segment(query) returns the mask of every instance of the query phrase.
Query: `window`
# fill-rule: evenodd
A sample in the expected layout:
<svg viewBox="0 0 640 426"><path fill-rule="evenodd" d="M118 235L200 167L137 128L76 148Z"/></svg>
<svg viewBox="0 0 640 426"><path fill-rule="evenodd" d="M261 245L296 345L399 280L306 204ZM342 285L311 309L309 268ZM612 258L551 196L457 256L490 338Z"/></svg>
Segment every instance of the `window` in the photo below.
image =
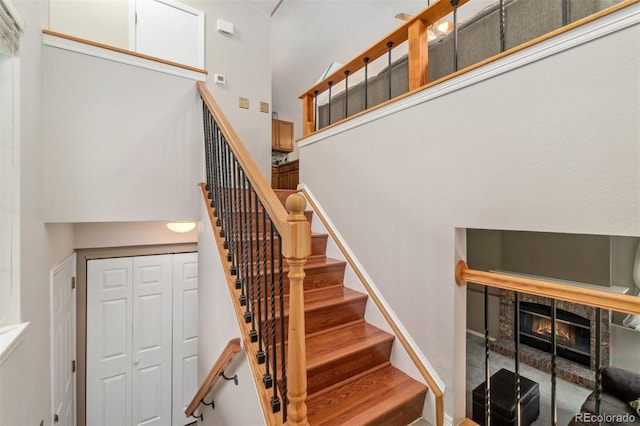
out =
<svg viewBox="0 0 640 426"><path fill-rule="evenodd" d="M4 327L20 323L19 259L20 253L20 217L19 213L20 199L19 164L20 160L19 107L19 56L18 52L20 35L25 24L11 0L0 0L0 254L0 324L0 335Z"/></svg>

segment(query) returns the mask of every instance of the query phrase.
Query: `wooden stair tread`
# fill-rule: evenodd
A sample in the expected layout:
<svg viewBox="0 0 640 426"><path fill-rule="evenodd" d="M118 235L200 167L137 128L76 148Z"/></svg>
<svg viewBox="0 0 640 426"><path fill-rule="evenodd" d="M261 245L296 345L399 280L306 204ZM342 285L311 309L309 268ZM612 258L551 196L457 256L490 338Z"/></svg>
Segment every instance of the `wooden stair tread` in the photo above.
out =
<svg viewBox="0 0 640 426"><path fill-rule="evenodd" d="M304 266L304 270L307 271L313 269L320 269L327 266L342 265L346 265L346 261L339 260L337 259L329 258L324 255L313 255L315 256L310 256ZM283 263L283 272L286 274L289 270L289 266L285 259ZM279 264L274 258L274 265ZM270 268L270 260L268 260L268 268ZM256 275L258 271L254 271L254 275ZM262 258L260 264L262 264L263 260Z"/></svg>
<svg viewBox="0 0 640 426"><path fill-rule="evenodd" d="M309 423L314 425L335 424L363 425L372 424L396 424L389 417L402 416L402 421L407 424L421 416L422 406L428 387L413 379L391 365L387 363L311 395L307 399L307 413ZM395 409L399 413L388 414Z"/></svg>
<svg viewBox="0 0 640 426"><path fill-rule="evenodd" d="M368 298L366 294L353 290L342 285L332 285L334 286L324 287L312 290L305 291L304 296L304 308L305 312L321 309L340 303L343 303ZM284 306L285 316L288 316L289 304L289 294L284 294ZM280 317L279 308L279 303L276 299L276 318ZM261 302L264 303L264 298Z"/></svg>
<svg viewBox="0 0 640 426"><path fill-rule="evenodd" d="M358 321L340 328L334 329L324 333L315 333L306 339L307 357L307 368L314 368L327 363L336 358L344 357L364 347L369 348L384 342L393 341L394 336L374 326L363 321Z"/></svg>

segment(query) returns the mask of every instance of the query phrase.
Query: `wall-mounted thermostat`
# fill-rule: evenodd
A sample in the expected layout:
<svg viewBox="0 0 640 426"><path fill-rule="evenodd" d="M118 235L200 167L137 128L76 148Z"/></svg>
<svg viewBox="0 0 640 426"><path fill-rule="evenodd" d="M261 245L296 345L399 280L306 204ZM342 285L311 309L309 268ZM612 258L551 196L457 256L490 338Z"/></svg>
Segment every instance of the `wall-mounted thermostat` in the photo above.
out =
<svg viewBox="0 0 640 426"><path fill-rule="evenodd" d="M216 84L224 85L226 82L225 76L221 74L214 74L214 80Z"/></svg>

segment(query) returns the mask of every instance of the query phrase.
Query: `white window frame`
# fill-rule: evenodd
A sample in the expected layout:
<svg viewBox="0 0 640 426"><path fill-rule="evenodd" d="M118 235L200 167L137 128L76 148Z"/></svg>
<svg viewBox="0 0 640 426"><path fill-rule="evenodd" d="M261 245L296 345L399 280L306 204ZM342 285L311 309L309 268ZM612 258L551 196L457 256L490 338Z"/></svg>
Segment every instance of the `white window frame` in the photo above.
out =
<svg viewBox="0 0 640 426"><path fill-rule="evenodd" d="M0 285L0 363L1 365L21 340L28 323L21 324L20 305L20 89L20 74L19 39L24 29L24 21L13 4L12 0L0 0L0 212Z"/></svg>

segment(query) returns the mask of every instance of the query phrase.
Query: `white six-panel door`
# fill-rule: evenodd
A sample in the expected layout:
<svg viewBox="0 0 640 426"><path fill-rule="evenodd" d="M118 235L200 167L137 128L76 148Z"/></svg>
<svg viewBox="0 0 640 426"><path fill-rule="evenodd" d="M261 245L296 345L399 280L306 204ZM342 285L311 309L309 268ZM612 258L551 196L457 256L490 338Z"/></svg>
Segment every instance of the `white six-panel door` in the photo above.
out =
<svg viewBox="0 0 640 426"><path fill-rule="evenodd" d="M197 376L198 354L198 276L197 253L174 254L173 261L173 289L174 311L173 338L173 426L181 426L191 423L193 418L187 419L183 413L198 389Z"/></svg>
<svg viewBox="0 0 640 426"><path fill-rule="evenodd" d="M197 390L197 274L197 254L187 254L131 257L127 258L89 260L87 267L87 425L94 425L181 425L185 424L183 398L192 398Z"/></svg>
<svg viewBox="0 0 640 426"><path fill-rule="evenodd" d="M75 426L75 375L72 369L72 363L75 359L75 291L72 287L72 280L75 275L75 254L68 257L51 271L51 311L52 373L53 423L57 426Z"/></svg>
<svg viewBox="0 0 640 426"><path fill-rule="evenodd" d="M87 318L86 425L132 425L132 379L133 359L132 354L133 338L133 308L133 265L131 257L110 259L91 260L87 262Z"/></svg>
<svg viewBox="0 0 640 426"><path fill-rule="evenodd" d="M172 341L172 259L170 255L144 256L133 258L133 425L169 425L171 421Z"/></svg>

